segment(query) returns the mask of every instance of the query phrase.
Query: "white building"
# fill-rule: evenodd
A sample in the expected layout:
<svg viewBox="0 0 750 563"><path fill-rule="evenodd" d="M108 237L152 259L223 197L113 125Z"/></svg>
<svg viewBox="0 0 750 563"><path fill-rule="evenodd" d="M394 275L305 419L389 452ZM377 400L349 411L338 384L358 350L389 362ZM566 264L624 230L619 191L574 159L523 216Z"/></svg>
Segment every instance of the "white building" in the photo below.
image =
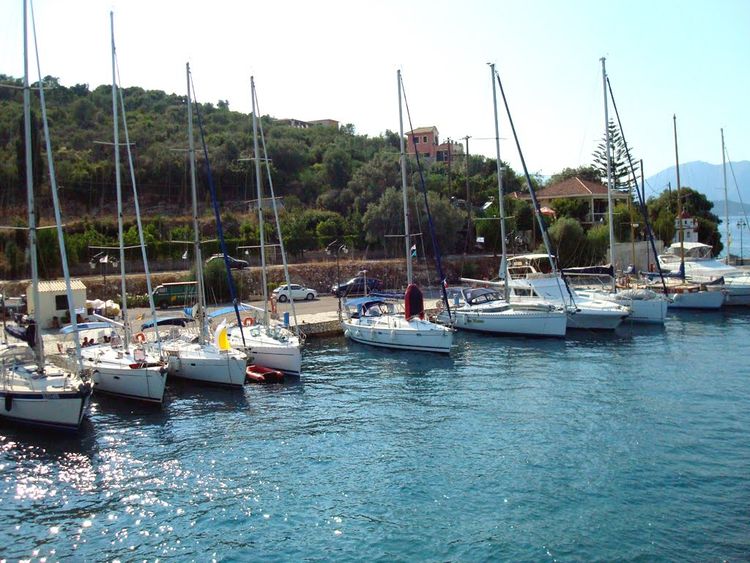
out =
<svg viewBox="0 0 750 563"><path fill-rule="evenodd" d="M39 281L39 292L40 310L39 315L34 315L39 328L49 328L53 326L53 321L56 316L59 323L62 324L61 318L66 317L69 310L65 280L56 280L52 281ZM81 280L73 279L71 284L74 306L76 310L85 309L86 299L86 287ZM26 288L27 308L29 316L35 314L32 294L33 289L31 283Z"/></svg>

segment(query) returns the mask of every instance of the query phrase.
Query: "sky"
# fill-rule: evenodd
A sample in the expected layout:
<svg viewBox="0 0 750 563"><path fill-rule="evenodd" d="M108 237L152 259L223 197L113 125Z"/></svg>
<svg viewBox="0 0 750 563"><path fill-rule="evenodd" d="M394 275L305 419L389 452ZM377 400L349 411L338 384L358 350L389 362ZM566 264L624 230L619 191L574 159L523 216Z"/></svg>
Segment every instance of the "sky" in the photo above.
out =
<svg viewBox="0 0 750 563"><path fill-rule="evenodd" d="M495 157L491 74L487 62L496 63L530 174L551 175L567 167L588 165L605 132L601 58L606 57L606 66L627 140L636 159L642 159L647 178L675 164L673 118L676 114L680 163L699 161L721 164L721 127L730 161L750 160L750 75L747 71L750 54L750 1L744 0L575 0L423 0L324 0L214 1L171 0L35 0L34 7L42 74L58 77L65 87L85 82L90 88L111 83L110 14L113 10L121 85L185 94L185 63L190 63L199 102L228 101L231 110L250 112L250 75L255 77L261 113L277 118L332 119L353 124L357 133L372 136L399 129L396 71L401 69L413 127L437 126L441 140L469 138L469 153ZM22 0L0 0L0 73L22 77ZM502 159L521 173L521 163L498 93Z"/></svg>

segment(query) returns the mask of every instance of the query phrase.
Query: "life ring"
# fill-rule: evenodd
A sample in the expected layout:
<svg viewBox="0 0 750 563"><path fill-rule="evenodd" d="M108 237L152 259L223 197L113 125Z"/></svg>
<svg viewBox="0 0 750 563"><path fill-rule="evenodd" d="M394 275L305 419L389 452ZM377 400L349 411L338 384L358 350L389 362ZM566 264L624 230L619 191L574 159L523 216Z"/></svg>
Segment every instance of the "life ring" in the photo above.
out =
<svg viewBox="0 0 750 563"><path fill-rule="evenodd" d="M243 326L247 327L252 326L253 326L255 321L254 317L248 316L243 319Z"/></svg>
<svg viewBox="0 0 750 563"><path fill-rule="evenodd" d="M142 332L140 332L134 335L135 341L142 344L146 342L146 335Z"/></svg>

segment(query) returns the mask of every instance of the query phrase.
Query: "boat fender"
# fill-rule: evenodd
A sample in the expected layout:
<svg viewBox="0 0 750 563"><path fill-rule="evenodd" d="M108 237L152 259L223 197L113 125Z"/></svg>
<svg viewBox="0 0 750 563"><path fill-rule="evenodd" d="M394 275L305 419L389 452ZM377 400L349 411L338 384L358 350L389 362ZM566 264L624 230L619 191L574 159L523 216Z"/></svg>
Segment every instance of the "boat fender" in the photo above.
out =
<svg viewBox="0 0 750 563"><path fill-rule="evenodd" d="M13 399L11 394L6 394L5 399L5 409L8 413L12 408L12 403Z"/></svg>
<svg viewBox="0 0 750 563"><path fill-rule="evenodd" d="M140 333L136 333L134 337L135 341L141 344L145 343L146 341L146 337L144 333L142 332L138 332Z"/></svg>
<svg viewBox="0 0 750 563"><path fill-rule="evenodd" d="M270 300L271 304L271 312L274 314L278 313L277 312L277 305L276 300L273 296Z"/></svg>
<svg viewBox="0 0 750 563"><path fill-rule="evenodd" d="M243 326L248 327L253 325L255 321L254 317L247 317L243 319Z"/></svg>

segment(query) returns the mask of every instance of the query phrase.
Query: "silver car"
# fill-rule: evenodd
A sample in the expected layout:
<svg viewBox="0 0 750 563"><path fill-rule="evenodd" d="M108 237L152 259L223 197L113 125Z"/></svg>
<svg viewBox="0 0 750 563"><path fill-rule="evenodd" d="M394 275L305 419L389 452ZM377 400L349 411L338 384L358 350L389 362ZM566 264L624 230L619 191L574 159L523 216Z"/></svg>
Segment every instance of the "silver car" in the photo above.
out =
<svg viewBox="0 0 750 563"><path fill-rule="evenodd" d="M298 284L292 284L288 286L285 284L273 290L274 296L278 302L287 302L290 298L294 300L312 300L317 298L317 291L313 289L304 287Z"/></svg>

